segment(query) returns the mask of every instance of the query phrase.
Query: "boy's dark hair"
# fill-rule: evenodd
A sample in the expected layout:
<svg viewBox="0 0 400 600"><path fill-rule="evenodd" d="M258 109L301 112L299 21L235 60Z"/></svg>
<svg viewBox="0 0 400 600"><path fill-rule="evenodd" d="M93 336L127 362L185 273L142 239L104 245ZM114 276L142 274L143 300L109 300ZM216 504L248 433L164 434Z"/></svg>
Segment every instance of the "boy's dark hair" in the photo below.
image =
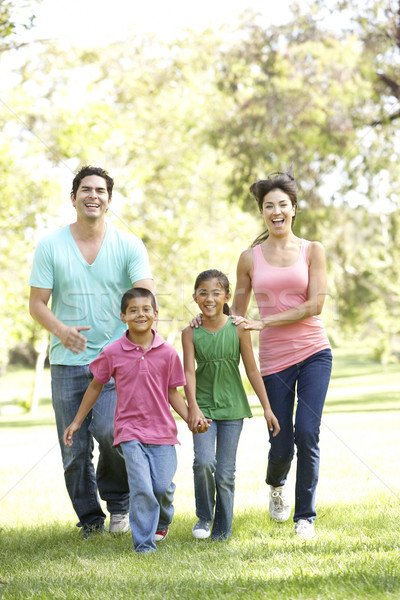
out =
<svg viewBox="0 0 400 600"><path fill-rule="evenodd" d="M114 181L112 177L108 173L108 172L100 167L87 165L80 168L76 174L73 180L71 193L75 196L77 192L82 179L88 176L93 175L99 176L105 180L108 194L111 198L113 189Z"/></svg>
<svg viewBox="0 0 400 600"><path fill-rule="evenodd" d="M200 273L197 277L195 282L194 289L195 293L198 288L199 288L201 283L214 278L218 280L218 282L224 291L226 296L230 294L230 286L229 281L226 275L222 272L218 270L214 269L210 269ZM228 305L225 302L223 309L224 314L229 315L230 313Z"/></svg>
<svg viewBox="0 0 400 600"><path fill-rule="evenodd" d="M126 314L127 307L129 302L132 298L150 298L151 304L154 311L157 310L155 297L151 291L146 288L139 287L135 287L125 292L122 298L121 303L121 313Z"/></svg>

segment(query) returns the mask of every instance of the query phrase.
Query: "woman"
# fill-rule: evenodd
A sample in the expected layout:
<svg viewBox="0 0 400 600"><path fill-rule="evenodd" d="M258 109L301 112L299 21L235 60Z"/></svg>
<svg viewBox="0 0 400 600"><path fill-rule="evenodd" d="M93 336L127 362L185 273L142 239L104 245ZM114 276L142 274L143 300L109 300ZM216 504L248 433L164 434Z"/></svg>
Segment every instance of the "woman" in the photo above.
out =
<svg viewBox="0 0 400 600"><path fill-rule="evenodd" d="M245 250L240 256L237 267L237 284L231 311L237 324L244 323L246 328L260 331L259 350L260 368L272 410L279 422L281 430L279 436L271 437L266 481L270 488L269 512L276 522L286 521L290 517L291 508L285 492L285 485L294 454L294 444L297 449L297 465L294 518L296 535L308 539L315 535L314 522L316 517L315 496L319 470L319 432L322 412L331 374L332 356L329 341L319 315L322 310L326 293L326 270L324 248L319 242L311 242L298 238L292 230L297 208L297 186L291 171L273 172L266 179L254 183L249 190L257 202L267 230L257 238L250 249ZM259 309L260 320L244 319L253 289ZM293 427L293 418L296 384L298 401Z"/></svg>

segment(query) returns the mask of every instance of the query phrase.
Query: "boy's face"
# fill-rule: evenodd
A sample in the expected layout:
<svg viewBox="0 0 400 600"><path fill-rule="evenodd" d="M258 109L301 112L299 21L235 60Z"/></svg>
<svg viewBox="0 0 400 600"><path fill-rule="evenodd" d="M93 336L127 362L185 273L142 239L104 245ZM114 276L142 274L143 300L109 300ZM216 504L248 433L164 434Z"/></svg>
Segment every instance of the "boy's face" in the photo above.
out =
<svg viewBox="0 0 400 600"><path fill-rule="evenodd" d="M158 312L153 309L150 298L144 297L138 298L131 298L126 309L126 313L121 313L121 320L128 325L129 331L134 334L142 334L150 331L156 318Z"/></svg>

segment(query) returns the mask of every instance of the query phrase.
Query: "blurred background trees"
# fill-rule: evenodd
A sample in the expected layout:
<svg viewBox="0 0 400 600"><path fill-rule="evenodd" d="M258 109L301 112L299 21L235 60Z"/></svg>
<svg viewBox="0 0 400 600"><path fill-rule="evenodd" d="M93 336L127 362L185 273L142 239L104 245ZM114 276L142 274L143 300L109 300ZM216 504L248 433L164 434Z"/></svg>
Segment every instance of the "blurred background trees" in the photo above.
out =
<svg viewBox="0 0 400 600"><path fill-rule="evenodd" d="M146 242L160 298L160 331L174 344L195 309L191 297L193 282L199 271L213 267L226 271L234 285L237 258L263 228L254 203L247 192L251 182L292 163L300 190L300 211L296 220L297 235L322 241L328 253L329 291L324 317L332 342L364 335L377 359L391 360L399 349L400 295L398 271L399 258L400 102L400 2L377 0L293 3L290 21L278 26L261 27L252 13L246 12L238 24L198 33L191 31L171 43L140 35L105 46L67 49L53 42L20 43L22 29L34 26L35 1L19 3L15 0L0 0L0 51L9 76L2 78L0 110L1 250L1 324L4 334L0 362L5 367L11 350L21 341L37 347L43 334L30 318L27 309L28 279L33 250L39 236L66 223L65 207L74 170L84 163L103 165L115 177L116 189L111 218L116 225L138 234Z"/></svg>

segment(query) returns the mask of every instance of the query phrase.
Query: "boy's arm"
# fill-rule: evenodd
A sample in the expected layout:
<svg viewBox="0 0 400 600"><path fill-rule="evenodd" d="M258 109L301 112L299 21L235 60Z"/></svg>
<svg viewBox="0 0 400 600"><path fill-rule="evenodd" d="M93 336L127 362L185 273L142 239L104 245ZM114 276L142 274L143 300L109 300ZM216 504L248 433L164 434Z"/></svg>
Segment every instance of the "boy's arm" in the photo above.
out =
<svg viewBox="0 0 400 600"><path fill-rule="evenodd" d="M168 395L169 403L178 414L188 423L189 413L187 405L184 399L181 395L176 388L168 388ZM211 420L207 420L203 418L204 420L200 425L193 430L190 430L194 433L203 433L207 431Z"/></svg>
<svg viewBox="0 0 400 600"><path fill-rule="evenodd" d="M95 380L97 379L93 379L86 391L74 420L65 430L63 436L63 441L65 445L70 446L72 445L72 437L80 428L84 420L100 395L104 385Z"/></svg>
<svg viewBox="0 0 400 600"><path fill-rule="evenodd" d="M178 391L177 388L168 388L168 399L170 404L178 415L182 417L182 418L187 424L188 420L188 408L182 396Z"/></svg>
<svg viewBox="0 0 400 600"><path fill-rule="evenodd" d="M264 410L264 415L268 425L269 430L273 432L273 438L279 433L280 429L279 423L271 409L269 401L262 378L255 361L252 346L250 332L244 329L243 325L239 325L237 329L240 345L240 351L244 366L245 366L246 374Z"/></svg>
<svg viewBox="0 0 400 600"><path fill-rule="evenodd" d="M188 425L190 430L194 432L206 420L202 412L199 408L196 399L196 384L195 363L195 359L193 339L193 331L191 327L187 327L182 332L183 362L186 381L186 385L184 387L186 397L188 404Z"/></svg>

